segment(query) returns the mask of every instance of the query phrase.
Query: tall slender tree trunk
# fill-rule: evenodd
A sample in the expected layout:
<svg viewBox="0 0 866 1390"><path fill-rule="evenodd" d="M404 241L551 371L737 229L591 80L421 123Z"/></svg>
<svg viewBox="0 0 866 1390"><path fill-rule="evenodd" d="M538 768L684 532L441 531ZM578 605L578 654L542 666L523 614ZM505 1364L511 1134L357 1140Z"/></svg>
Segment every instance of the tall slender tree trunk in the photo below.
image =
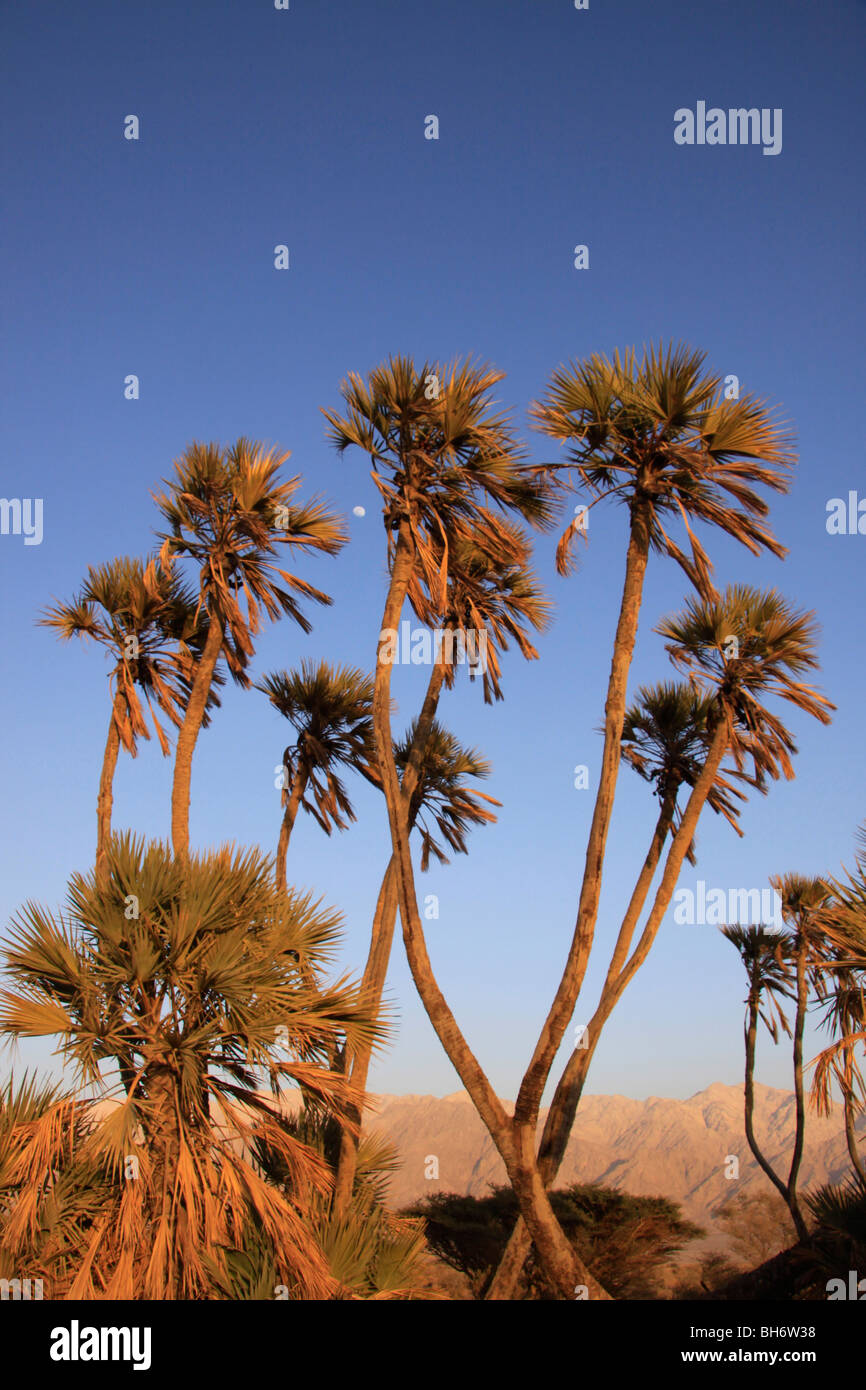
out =
<svg viewBox="0 0 866 1390"><path fill-rule="evenodd" d="M864 1185L866 1185L866 1169L858 1146L855 1125L855 1111L853 1089L853 1070L850 1059L846 1057L845 1067L846 1083L843 1094L844 1118L846 1141L850 1158L855 1171L859 1176Z"/></svg>
<svg viewBox="0 0 866 1390"><path fill-rule="evenodd" d="M745 1031L744 1119L746 1136L749 1147L756 1161L784 1200L790 1211L799 1237L801 1237L800 1225L792 1209L786 1184L775 1172L758 1145L754 1131L754 1073L756 1050L758 1011L758 1002L750 998L748 1019Z"/></svg>
<svg viewBox="0 0 866 1390"><path fill-rule="evenodd" d="M398 909L396 877L396 861L392 855L380 888L372 929L369 954L362 981L362 991L378 1008L384 989ZM357 1166L359 1135L344 1125L341 1129L340 1149L334 1186L333 1209L338 1217L344 1215L351 1200ZM358 1050L353 1059L350 1076L351 1084L365 1091L372 1053L372 1049L368 1046ZM363 1117L359 1106L350 1108L349 1119L359 1128Z"/></svg>
<svg viewBox="0 0 866 1390"><path fill-rule="evenodd" d="M666 871L656 897L650 917L630 959L626 960L636 926L647 898L675 812L678 789L670 787L663 801L650 846L624 916L597 1008L586 1030L587 1047L574 1049L558 1083L544 1127L538 1156L539 1168L547 1186L553 1183L563 1160L593 1056L605 1024L626 987L648 955L671 900L682 864L694 836L694 829L713 784L728 742L721 725L708 752L707 761L689 800L681 825L670 847L668 863L676 853L676 877ZM524 1223L518 1218L486 1295L488 1300L507 1300L515 1298L531 1243Z"/></svg>
<svg viewBox="0 0 866 1390"><path fill-rule="evenodd" d="M635 645L649 548L649 536L645 518L634 512L632 517L624 583L605 706L604 742L599 783L589 837L575 929L563 975L517 1096L514 1117L517 1125L534 1134L543 1089L577 1001L591 951L600 898L605 851L621 757L621 745L626 706L628 677Z"/></svg>
<svg viewBox="0 0 866 1390"><path fill-rule="evenodd" d="M306 774L299 768L294 780L281 822L276 858L276 888L285 891L287 884L287 851L298 810L308 780Z"/></svg>
<svg viewBox="0 0 866 1390"><path fill-rule="evenodd" d="M535 1134L528 1141L511 1123L489 1081L466 1042L433 975L418 911L409 841L409 826L402 803L393 752L390 718L391 665L377 658L373 705L373 719L378 758L388 810L394 856L397 862L398 900L409 967L429 1018L503 1159L511 1183L547 1275L563 1298L573 1298L577 1284L585 1284L591 1297L609 1297L574 1253L554 1214L535 1161ZM411 576L414 550L408 523L400 524L381 630L396 631Z"/></svg>
<svg viewBox="0 0 866 1390"><path fill-rule="evenodd" d="M220 620L211 613L205 646L194 673L190 695L177 739L171 801L172 841L175 858L187 858L189 853L189 819L192 758L205 712L215 670L223 646L224 632Z"/></svg>
<svg viewBox="0 0 866 1390"><path fill-rule="evenodd" d="M548 1187L553 1183L563 1161L592 1060L606 1024L627 985L649 954L664 914L655 913L652 930L644 930L630 959L626 960L635 929L649 893L676 810L678 788L670 787L664 797L648 851L621 925L599 1001L585 1034L587 1047L574 1048L553 1095L538 1151L538 1167ZM518 1218L487 1292L487 1300L509 1300L516 1297L521 1274L532 1245L525 1224ZM698 816L713 784L709 784L698 811Z"/></svg>
<svg viewBox="0 0 866 1390"><path fill-rule="evenodd" d="M119 723L123 709L123 695L118 691L114 697L99 786L97 812L96 873L103 881L107 873L107 852L110 839L113 804L113 779L117 764L120 744Z"/></svg>
<svg viewBox="0 0 866 1390"><path fill-rule="evenodd" d="M368 958L362 980L362 991L378 1010L384 991L398 909L396 862L393 853L381 886L373 921ZM420 780L424 751L436 713L445 674L445 663L440 659L434 663L400 789L401 800L407 811L410 831L414 823L411 804ZM360 1137L361 1108L351 1108L349 1117L355 1127L342 1126L333 1202L335 1211L339 1216L345 1213L352 1196ZM373 1048L368 1045L360 1048L353 1058L350 1076L351 1084L365 1090Z"/></svg>
<svg viewBox="0 0 866 1390"><path fill-rule="evenodd" d="M787 1202L800 1239L805 1241L808 1237L808 1231L797 1196L797 1186L804 1148L806 1113L803 1071L803 1042L808 999L808 983L806 969L807 944L801 922L796 965L797 979L797 1007L793 1043L793 1055L796 1119L795 1143L787 1185Z"/></svg>

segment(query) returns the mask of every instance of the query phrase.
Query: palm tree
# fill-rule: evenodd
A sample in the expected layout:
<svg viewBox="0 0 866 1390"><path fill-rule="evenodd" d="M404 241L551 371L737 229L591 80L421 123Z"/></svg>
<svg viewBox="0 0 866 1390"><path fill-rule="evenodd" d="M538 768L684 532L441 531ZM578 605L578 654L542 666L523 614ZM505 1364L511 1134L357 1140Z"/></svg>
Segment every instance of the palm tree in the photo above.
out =
<svg viewBox="0 0 866 1390"><path fill-rule="evenodd" d="M828 1113L830 1109L830 1075L838 1081L842 1096L844 1128L849 1155L855 1172L866 1186L866 1167L858 1147L855 1124L856 1113L863 1110L866 1099L866 1084L856 1056L856 1045L866 1043L866 995L862 976L848 968L834 967L836 977L826 1002L825 1014L822 1023L831 1033L839 1035L836 1043L819 1055L812 1090L821 1112Z"/></svg>
<svg viewBox="0 0 866 1390"><path fill-rule="evenodd" d="M747 760L753 769L746 779L761 788L766 777L794 776L790 758L796 750L790 731L763 703L770 698L780 698L827 724L832 703L794 677L818 666L815 650L817 627L812 614L799 614L774 590L762 592L747 586L730 586L718 602L688 599L684 612L661 622L655 630L667 639L666 648L675 665L685 672L697 694L710 701L706 719L706 753L672 839L659 886L632 961L635 969L643 961L670 905L683 864L692 845L698 820L716 782L725 753L730 753L736 774L743 776ZM561 1120L570 1102L568 1082L560 1088L557 1112L557 1149L560 1162L569 1134ZM513 1278L520 1238L517 1234L508 1265L496 1287ZM551 1155L549 1168L545 1163L544 1176L550 1183L558 1166Z"/></svg>
<svg viewBox="0 0 866 1390"><path fill-rule="evenodd" d="M598 1004L578 1046L573 1051L558 1084L545 1123L539 1148L539 1167L546 1182L552 1183L562 1163L593 1057L604 1026L628 984L650 951L657 930L643 934L630 958L629 949L667 838L678 825L678 798L682 786L694 787L705 760L711 728L712 702L685 683L666 683L639 689L637 703L627 711L623 728L622 759L653 787L661 806L647 853L621 925ZM488 1300L514 1299L520 1276L531 1246L524 1222L518 1220L487 1293ZM745 797L720 771L708 794L707 803L717 814L722 814L739 835L737 801ZM734 779L758 785L755 779L733 772ZM690 862L695 862L693 845L686 851Z"/></svg>
<svg viewBox="0 0 866 1390"><path fill-rule="evenodd" d="M785 1201L800 1239L806 1241L808 1231L796 1198L796 1170L792 1167L794 1186L779 1177L759 1147L754 1132L754 1075L758 1018L763 1021L775 1044L778 1040L780 1026L790 1037L790 1029L779 999L797 999L796 983L792 989L791 942L787 935L763 926L746 926L731 924L721 928L724 936L736 947L746 969L748 984L744 1030L745 1054L744 1109L746 1135L750 1150L761 1168Z"/></svg>
<svg viewBox="0 0 866 1390"><path fill-rule="evenodd" d="M73 1278L89 1225L88 1204L92 1202L92 1192L82 1192L75 1166L75 1154L86 1141L89 1127L87 1104L65 1094L63 1086L26 1073L19 1081L12 1075L0 1089L0 1279L20 1278L41 1280L46 1298L54 1298ZM43 1167L25 1188L20 1179L21 1157L34 1136L48 1124L52 1126L50 1153L43 1154ZM25 1211L28 1230L23 1246L14 1247L5 1234L11 1219L20 1217Z"/></svg>
<svg viewBox="0 0 866 1390"><path fill-rule="evenodd" d="M360 1141L350 1199L342 1209L326 1195L317 1198L308 1218L327 1260L336 1287L335 1298L387 1301L425 1296L423 1259L427 1251L423 1221L409 1219L386 1210L388 1181L401 1165L395 1146L378 1136L369 1134ZM332 1115L323 1114L320 1107L304 1106L288 1123L295 1139L313 1149L333 1171L339 1163L341 1137L345 1132ZM269 1179L278 1185L291 1177L279 1157L261 1145L256 1154ZM268 1290L261 1296L273 1297Z"/></svg>
<svg viewBox="0 0 866 1390"><path fill-rule="evenodd" d="M772 419L765 404L748 394L736 401L723 398L720 377L704 371L705 355L682 345L648 349L639 360L633 349L612 358L596 355L555 372L545 398L533 407L532 415L542 432L569 445L568 463L548 466L557 474L573 472L590 502L562 536L557 553L558 570L565 575L572 569L575 538L586 535L585 517L596 503L610 497L628 508L629 534L625 574L606 699L602 760L573 937L564 972L515 1102L515 1117L528 1141L535 1129L542 1093L575 1007L589 961L601 895L603 867L619 769L628 681L650 551L672 556L706 600L714 598L710 559L693 529L695 524L711 525L742 544L754 555L766 550L780 557L786 553L764 522L769 508L755 488L786 492L793 460L787 435ZM684 525L690 556L672 539L672 522Z"/></svg>
<svg viewBox="0 0 866 1390"><path fill-rule="evenodd" d="M830 1111L832 1082L836 1080L842 1093L846 1139L853 1167L865 1186L866 1180L862 1156L858 1150L854 1123L856 1110L863 1108L866 1088L857 1058L857 1050L866 1048L866 888L866 831L861 829L858 836L860 846L854 871L846 871L845 880L830 880L832 896L817 915L826 943L824 971L832 974L835 982L823 1023L842 1035L820 1054L815 1063L813 1091L820 1112Z"/></svg>
<svg viewBox="0 0 866 1390"><path fill-rule="evenodd" d="M144 695L164 757L170 752L168 740L154 709L154 704L179 728L190 689L191 672L205 638L195 610L195 596L171 568L150 559L121 558L90 569L80 592L68 603L55 603L47 609L39 624L55 629L62 641L74 636L92 639L107 650L115 662L109 676L112 696L111 715L99 786L97 814L97 865L102 871L111 831L114 774L121 745L135 758L138 737L150 737L139 694ZM208 723L207 708L219 704L214 686L223 682L216 673L202 721Z"/></svg>
<svg viewBox="0 0 866 1390"><path fill-rule="evenodd" d="M409 964L425 1010L500 1153L542 1260L556 1288L570 1298L578 1278L601 1297L604 1292L575 1255L557 1221L537 1171L533 1144L516 1145L513 1124L461 1032L432 971L418 909L404 797L394 759L390 714L391 662L383 656L383 645L396 630L411 587L413 608L432 627L446 610L448 582L455 545L474 541L503 563L520 561L513 532L493 510L543 526L552 520L553 486L541 474L524 463L508 421L490 413L489 394L502 375L467 362L444 368L426 363L419 373L409 358L393 358L365 381L353 373L342 386L346 415L325 411L331 438L340 453L353 445L367 452L373 461L373 478L383 498L390 578L380 629L373 708L374 732L396 863L398 899ZM428 389L434 378L440 389Z"/></svg>
<svg viewBox="0 0 866 1390"><path fill-rule="evenodd" d="M272 673L256 684L278 712L292 724L299 737L283 753L282 819L276 858L277 887L286 887L286 858L291 835L299 806L313 815L326 834L355 820L354 809L336 769L352 766L376 779L370 764L374 758L371 709L374 680L356 669L303 661L300 671Z"/></svg>
<svg viewBox="0 0 866 1390"><path fill-rule="evenodd" d="M286 614L306 633L311 627L300 606L301 598L330 604L328 596L273 562L280 545L335 554L346 541L344 526L318 499L302 505L293 503L301 478L278 482L279 469L289 456L242 438L226 450L215 444L193 443L175 464L175 475L155 500L170 529L160 534L162 561L181 555L198 565L199 605L207 624L207 638L193 672L190 696L178 737L172 792L172 839L176 855L189 853L189 808L192 759L218 660L224 656L233 679L244 688L250 683L246 672L263 615L273 621Z"/></svg>
<svg viewBox="0 0 866 1390"><path fill-rule="evenodd" d="M771 883L781 899L782 916L789 933L791 956L794 963L796 986L796 1008L793 1038L793 1060L796 1113L795 1143L787 1185L790 1210L799 1214L798 1234L803 1238L806 1228L797 1199L797 1183L804 1145L806 1112L803 1073L803 1040L809 995L810 983L820 999L826 994L821 967L826 955L827 942L820 924L820 912L829 905L832 894L827 884L822 879L796 874L772 877Z"/></svg>
<svg viewBox="0 0 866 1390"><path fill-rule="evenodd" d="M329 1052L340 1037L355 1047L384 1037L354 986L325 980L323 972L337 945L339 918L304 895L280 893L272 882L272 863L256 851L221 850L177 861L165 846L124 836L111 841L107 877L75 875L70 883L67 914L58 917L31 903L16 916L4 955L15 988L0 992L0 1028L11 1037L55 1036L82 1094L86 1086L107 1097L100 1107L89 1106L86 1138L69 1150L69 1103L52 1106L17 1137L5 1178L21 1195L4 1224L3 1244L13 1255L24 1256L49 1226L46 1258L74 1257L75 1272L60 1297L205 1298L230 1254L258 1239L267 1244L280 1281L307 1297L328 1297L335 1288L323 1253L303 1216L331 1188L331 1177L320 1157L293 1136L283 1114L289 1086L327 1113L341 1116L356 1097L351 1085L328 1069ZM76 1220L46 1222L45 1167L64 1169L70 1181L66 1199ZM269 1182L254 1159L257 1144L278 1155L288 1176L281 1187ZM123 1088L111 1087L113 1069L120 1072Z"/></svg>
<svg viewBox="0 0 866 1390"><path fill-rule="evenodd" d="M453 735L434 720L423 751L418 779L411 796L408 809L409 831L417 826L421 833L421 870L426 872L432 855L439 863L448 863L441 840L455 853L468 854L467 835L472 826L494 822L496 814L484 807L501 804L492 797L467 785L468 778L483 779L490 775L490 764L473 749L464 749ZM378 895L367 962L360 986L371 1010L379 1010L383 996L398 908L395 859L391 857ZM346 1211L351 1197L358 1154L361 1107L350 1113L351 1124L343 1126L334 1195L334 1211L339 1215ZM407 769L417 742L419 722L417 718L395 749L395 761L404 788L408 786ZM351 1083L360 1092L365 1091L373 1049L364 1044L353 1054L350 1075Z"/></svg>

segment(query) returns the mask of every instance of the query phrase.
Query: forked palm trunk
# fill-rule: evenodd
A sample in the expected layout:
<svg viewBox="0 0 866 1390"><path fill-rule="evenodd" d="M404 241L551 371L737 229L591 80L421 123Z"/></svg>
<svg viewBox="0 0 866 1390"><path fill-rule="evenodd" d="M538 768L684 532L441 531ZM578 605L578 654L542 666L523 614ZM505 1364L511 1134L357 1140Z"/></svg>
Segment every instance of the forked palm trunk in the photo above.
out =
<svg viewBox="0 0 866 1390"><path fill-rule="evenodd" d="M604 742L598 788L589 837L575 929L562 978L518 1093L514 1115L515 1124L534 1135L543 1090L572 1014L582 985L590 955L600 899L605 852L621 757L622 734L625 718L628 679L636 638L649 549L649 537L645 519L635 513L632 518L624 584L614 645L605 709Z"/></svg>
<svg viewBox="0 0 866 1390"><path fill-rule="evenodd" d="M563 1160L591 1060L605 1024L627 985L647 957L671 901L700 816L712 788L727 747L727 726L721 719L713 735L703 769L694 786L670 847L664 871L648 920L631 957L625 962L636 926L658 864L665 839L672 823L677 794L669 795L660 812L653 839L623 921L597 1010L590 1024L586 1049L575 1049L557 1088L546 1122L539 1151L539 1168L548 1187L554 1181ZM528 1232L517 1221L487 1294L489 1300L513 1299L531 1243Z"/></svg>
<svg viewBox="0 0 866 1390"><path fill-rule="evenodd" d="M120 743L119 724L123 708L123 698L119 691L114 697L99 786L97 812L97 831L96 870L99 878L104 879L107 872L107 852L111 834L111 826L113 803L113 780L118 759Z"/></svg>
<svg viewBox="0 0 866 1390"><path fill-rule="evenodd" d="M749 1147L756 1161L777 1190L790 1210L787 1187L783 1180L777 1175L763 1154L757 1142L754 1131L754 1075L758 1014L758 1001L750 999L748 1019L745 1031L744 1118L746 1136ZM800 1231L795 1220L798 1236Z"/></svg>
<svg viewBox="0 0 866 1390"><path fill-rule="evenodd" d="M408 960L413 978L431 1022L502 1157L522 1214L527 1221L540 1261L553 1286L563 1298L573 1298L577 1284L584 1284L592 1298L609 1297L579 1260L555 1217L535 1160L535 1135L528 1140L515 1130L480 1065L462 1035L450 1009L435 980L427 952L418 910L409 842L409 828L394 760L390 718L391 664L377 660L373 705L373 723L397 869L398 899ZM383 631L396 630L412 573L413 545L408 524L403 522L398 533L391 578L381 626Z"/></svg>
<svg viewBox="0 0 866 1390"><path fill-rule="evenodd" d="M285 891L287 884L287 854L292 831L307 782L307 776L299 769L294 779L291 791L283 815L279 834L276 861L276 887Z"/></svg>
<svg viewBox="0 0 866 1390"><path fill-rule="evenodd" d="M218 618L211 613L206 641L201 657L195 669L189 698L177 739L171 801L171 818L173 850L176 858L187 858L189 851L189 814L192 759L206 709L215 670L222 649L224 634L222 625Z"/></svg>

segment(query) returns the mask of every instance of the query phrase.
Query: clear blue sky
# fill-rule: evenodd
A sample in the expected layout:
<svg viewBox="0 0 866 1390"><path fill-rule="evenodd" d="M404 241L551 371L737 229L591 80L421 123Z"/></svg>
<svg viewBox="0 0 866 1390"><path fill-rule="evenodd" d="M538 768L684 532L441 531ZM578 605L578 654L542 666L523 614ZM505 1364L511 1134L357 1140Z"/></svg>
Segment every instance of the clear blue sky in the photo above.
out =
<svg viewBox="0 0 866 1390"><path fill-rule="evenodd" d="M58 905L69 873L93 862L97 780L109 713L105 664L95 648L62 648L34 622L45 602L72 594L90 563L150 549L156 517L149 495L188 441L250 436L287 447L309 493L324 491L350 520L352 541L339 558L301 561L301 572L335 597L309 638L282 622L260 640L256 673L319 656L372 668L384 586L384 533L364 458L330 451L318 407L336 405L341 377L402 351L423 359L474 353L508 372L499 392L542 460L551 450L526 428L526 407L563 359L671 337L705 348L711 365L780 406L796 428L801 462L793 493L774 505L773 524L792 553L783 565L710 538L719 580L774 584L823 621L821 684L839 707L829 731L795 716L798 778L746 809L742 842L722 823L701 826L699 863L681 882L762 887L771 873L838 871L864 818L862 594L866 537L826 534L826 500L865 487L861 406L863 375L862 3L598 1L579 13L568 0L294 1L286 13L264 0L68 4L4 6L2 76L5 300L2 494L44 499L43 544L1 536L3 821L0 920L28 899ZM594 511L591 547L576 578L554 576L551 538L540 541L537 562L559 609L538 661L506 660L505 702L489 710L466 684L442 706L446 723L494 762L489 791L505 803L498 824L473 835L470 858L430 872L421 887L441 900L428 942L443 989L500 1094L513 1096L555 988L573 927L592 793L573 788L574 764L599 765L598 735L625 552L625 513ZM741 1077L742 968L714 927L676 927L669 918L649 962L625 996L593 1065L592 1091L680 1096ZM274 847L280 812L274 778L286 731L260 694L231 691L194 759L192 834L199 847L229 839ZM328 841L311 821L294 832L289 874L345 913L345 968L360 973L388 841L382 802L358 781L356 827ZM398 942L389 982L400 1032L371 1078L378 1090L445 1094L460 1085L421 1010ZM622 771L594 963L575 1021L587 1019L613 930L648 841L656 806L643 782ZM783 108L783 150L674 145L674 110L706 106ZM118 767L114 822L153 836L168 835L170 770L154 741ZM685 584L672 562L652 562L631 688L670 672L653 623L682 602ZM788 1051L764 1045L760 1077L789 1085ZM408 721L418 704L418 680L398 671L399 718ZM273 269L275 244L290 246L291 269ZM123 399L126 374L140 376L140 400ZM589 270L573 269L575 244L589 245ZM140 140L122 138L127 114L140 117ZM440 140L424 140L426 115L439 116Z"/></svg>

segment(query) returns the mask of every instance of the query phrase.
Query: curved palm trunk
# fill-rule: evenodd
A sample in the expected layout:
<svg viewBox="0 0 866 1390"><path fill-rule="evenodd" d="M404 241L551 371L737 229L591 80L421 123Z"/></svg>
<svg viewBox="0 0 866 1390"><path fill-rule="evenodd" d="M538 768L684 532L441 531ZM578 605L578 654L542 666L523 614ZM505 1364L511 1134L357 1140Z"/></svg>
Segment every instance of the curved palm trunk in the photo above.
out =
<svg viewBox="0 0 866 1390"><path fill-rule="evenodd" d="M806 1114L803 1072L803 1041L808 999L808 984L806 972L806 960L807 946L805 940L801 940L797 956L797 1011L794 1031L793 1048L794 1079L796 1112L796 1129L794 1150L788 1179L786 1199L800 1239L805 1241L808 1237L808 1232L797 1197L797 1184L804 1148Z"/></svg>
<svg viewBox="0 0 866 1390"><path fill-rule="evenodd" d="M644 519L633 513L626 563L626 570L607 693L601 772L589 837L575 929L563 975L519 1090L515 1106L515 1123L534 1135L543 1089L577 1002L591 951L600 898L605 851L621 757L621 745L626 706L627 683L636 639L649 546L649 537Z"/></svg>
<svg viewBox="0 0 866 1390"><path fill-rule="evenodd" d="M177 739L171 801L171 824L173 851L177 858L187 858L189 851L189 814L192 759L207 704L215 669L222 649L224 634L222 625L218 618L211 613L207 637L203 651L195 670L189 699Z"/></svg>
<svg viewBox="0 0 866 1390"><path fill-rule="evenodd" d="M368 958L362 980L362 989L376 1008L380 1005L387 976L398 907L395 858L392 854L381 886L373 921ZM419 782L423 753L437 709L445 674L445 664L439 659L433 667L416 729L415 737L400 787L401 801L409 807ZM336 1215L344 1214L351 1199L357 1165L357 1157L360 1138L361 1108L351 1108L349 1117L355 1127L342 1126L333 1202ZM350 1076L353 1085L365 1090L373 1048L367 1045L359 1049L353 1060ZM409 810L409 827L410 831L416 816Z"/></svg>
<svg viewBox="0 0 866 1390"><path fill-rule="evenodd" d="M786 1185L773 1169L759 1148L754 1132L753 1118L754 1108L754 1074L758 1012L758 1001L750 999L748 1019L745 1031L745 1049L744 1114L746 1138L751 1151L762 1170L776 1188L789 1208L788 1193Z"/></svg>
<svg viewBox="0 0 866 1390"><path fill-rule="evenodd" d="M390 715L391 666L377 660L373 707L373 723L397 869L398 898L408 962L425 1010L505 1163L508 1176L547 1275L562 1298L573 1298L576 1284L585 1284L592 1298L609 1297L577 1257L554 1215L536 1163L534 1135L520 1135L508 1118L489 1081L466 1042L433 975L418 910L409 842L409 829L393 755ZM413 545L408 525L403 521L398 534L390 584L381 625L383 630L396 630L412 573Z"/></svg>
<svg viewBox="0 0 866 1390"><path fill-rule="evenodd" d="M290 796L286 805L280 828L276 858L276 884L279 889L285 890L287 885L287 853L291 835L302 797L308 780L306 774L299 769L294 779Z"/></svg>
<svg viewBox="0 0 866 1390"><path fill-rule="evenodd" d="M378 1008L384 989L397 915L398 905L396 878L396 861L392 855L380 888L372 928L369 954L362 981L362 990ZM345 1125L341 1128L340 1150L334 1186L333 1209L337 1217L343 1217L351 1199L357 1165L358 1148L360 1135ZM354 1058L350 1075L351 1084L365 1091L372 1053L370 1046L358 1050ZM362 1118L361 1106L349 1107L349 1118L359 1130Z"/></svg>
<svg viewBox="0 0 866 1390"><path fill-rule="evenodd" d="M597 1007L587 1028L587 1046L573 1051L557 1086L543 1130L538 1160L545 1183L550 1186L555 1179L564 1157L590 1066L604 1026L626 987L645 959L655 939L663 914L654 913L652 928L648 925L629 961L627 955L674 817L678 788L669 788L662 805L650 845L623 920ZM519 1217L486 1295L487 1300L509 1300L516 1297L523 1268L531 1247L531 1242L524 1222Z"/></svg>
<svg viewBox="0 0 866 1390"><path fill-rule="evenodd" d="M123 707L123 696L118 692L114 698L99 785L97 812L97 833L96 866L97 875L104 880L107 873L107 851L111 833L111 824L113 804L113 780L118 759L120 743L119 724Z"/></svg>

